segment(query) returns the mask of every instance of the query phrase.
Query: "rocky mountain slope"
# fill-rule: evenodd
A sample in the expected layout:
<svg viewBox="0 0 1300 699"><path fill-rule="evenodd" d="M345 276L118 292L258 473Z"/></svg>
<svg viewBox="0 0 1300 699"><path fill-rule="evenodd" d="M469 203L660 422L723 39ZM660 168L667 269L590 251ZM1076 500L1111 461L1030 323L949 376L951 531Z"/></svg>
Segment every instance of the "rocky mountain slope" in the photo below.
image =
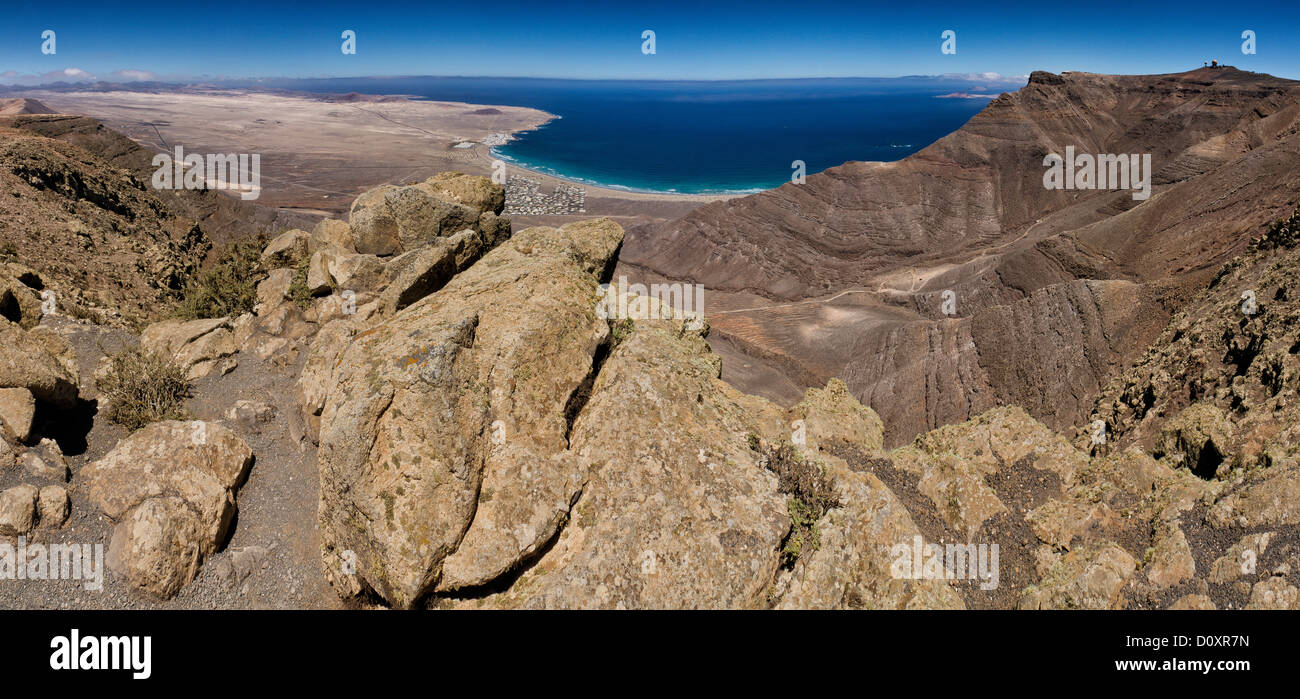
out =
<svg viewBox="0 0 1300 699"><path fill-rule="evenodd" d="M312 225L318 217L262 206L218 190L189 190L159 191L148 189L164 207L174 215L195 222L207 240L217 246L261 232L269 234L291 228ZM26 99L46 110L41 116L16 117L6 122L9 126L74 145L110 167L127 171L147 187L156 168L152 163L155 152L140 145L120 133L106 127L97 120L85 116L46 114L49 110L35 100Z"/></svg>
<svg viewBox="0 0 1300 699"><path fill-rule="evenodd" d="M208 244L193 221L174 216L138 178L97 158L76 146L12 127L12 120L0 123L0 254L10 263L22 262L33 268L31 274L21 272L13 275L53 294L53 301L65 311L106 322L147 315L180 286L183 280L200 262Z"/></svg>
<svg viewBox="0 0 1300 699"><path fill-rule="evenodd" d="M699 208L676 222L630 230L618 271L630 278L688 280L709 289L714 348L724 356L725 376L740 388L789 404L807 386L841 376L855 396L878 411L886 423L886 442L901 445L927 429L966 419L994 406L1013 402L1058 431L1081 425L1104 386L1156 339L1168 317L1226 261L1241 252L1264 224L1290 212L1300 198L1300 176L1294 166L1300 145L1300 83L1227 68L1206 68L1178 74L1146 76L1034 73L1025 88L996 99L962 128L910 157L894 163L849 163L768 192ZM1152 195L1135 201L1132 191L1046 189L1043 159L1068 147L1087 154L1151 154Z"/></svg>
<svg viewBox="0 0 1300 699"><path fill-rule="evenodd" d="M201 190L159 191L150 187L153 154L88 117L54 114L34 99L8 100L0 120L0 261L24 264L41 279L41 287L64 312L102 322L134 323L155 318L167 308L183 283L214 248L237 237L281 230L302 220L218 192Z"/></svg>
<svg viewBox="0 0 1300 699"><path fill-rule="evenodd" d="M55 112L38 100L27 98L12 98L10 99L0 99L0 115L39 114L51 114Z"/></svg>
<svg viewBox="0 0 1300 699"><path fill-rule="evenodd" d="M0 582L0 605L11 607L751 608L1300 608L1300 476L1297 439L1296 207L1221 244L1232 250L1218 266L1152 280L1078 274L961 319L900 321L892 336L922 342L957 373L982 371L1030 397L1055 389L1060 412L1082 415L1060 431L1033 416L1048 402L1020 404L987 388L970 401L939 386L917 391L898 376L896 396L871 408L854 396L852 372L803 391L791 407L736 389L710 344L720 315L609 319L598 302L632 242L607 218L515 231L502 212L505 192L485 178L445 173L415 185L379 187L356 198L346 218L285 231L266 242L254 273L256 304L226 317L158 320L137 332L43 308L41 294L54 277L26 257L0 268L0 334L10 351L0 357L0 541L104 546L103 591L74 580ZM131 426L119 423L122 349L159 358L139 380L168 375L191 386L182 403ZM971 416L891 444L888 415L964 400ZM10 129L0 134L28 160L85 153L64 142ZM963 357L971 343L1034 348L1034 371ZM67 166L85 183L109 178L91 157ZM32 211L90 204L33 194ZM920 310L876 301L872 311L903 318ZM1041 377L1055 374L1096 390L1067 392ZM1178 297L1178 313L1148 313ZM1225 208L1252 209L1232 195ZM146 207L150 194L122 199Z"/></svg>

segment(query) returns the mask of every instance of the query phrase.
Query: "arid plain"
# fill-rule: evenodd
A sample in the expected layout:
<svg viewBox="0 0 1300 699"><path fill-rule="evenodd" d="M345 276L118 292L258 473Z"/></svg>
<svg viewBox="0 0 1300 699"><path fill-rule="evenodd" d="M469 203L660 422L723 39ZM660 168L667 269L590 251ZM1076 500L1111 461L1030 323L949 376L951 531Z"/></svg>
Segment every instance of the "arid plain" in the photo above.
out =
<svg viewBox="0 0 1300 699"><path fill-rule="evenodd" d="M444 170L491 176L494 158L484 140L496 134L510 135L540 127L556 115L524 107L415 100L397 96L339 95L305 95L225 89L188 88L169 92L115 91L55 92L33 91L26 93L58 112L91 116L147 147L161 151L183 145L188 153L260 153L263 191L256 203L309 214L343 216L356 195L382 183L403 184L418 182ZM586 213L578 216L515 216L516 221L527 225L555 224L597 216L609 216L627 224L679 217L699 205L726 197L650 194L569 183L584 188L587 200ZM507 171L541 181L543 191L551 191L562 180L509 165Z"/></svg>

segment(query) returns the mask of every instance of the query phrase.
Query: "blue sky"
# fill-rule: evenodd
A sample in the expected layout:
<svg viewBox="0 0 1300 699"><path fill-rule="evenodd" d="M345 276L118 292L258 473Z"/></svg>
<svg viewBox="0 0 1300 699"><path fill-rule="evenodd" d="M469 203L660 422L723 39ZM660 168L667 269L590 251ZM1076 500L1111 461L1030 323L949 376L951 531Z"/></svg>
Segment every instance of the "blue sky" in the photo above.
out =
<svg viewBox="0 0 1300 699"><path fill-rule="evenodd" d="M655 2L536 0L296 3L242 2L91 3L5 0L4 22L0 23L0 84L66 78L195 80L205 78L438 75L656 79L721 79L869 76L991 72L1020 77L1035 69L1127 73L1156 73L1186 70L1212 58L1245 69L1300 79L1300 1L1139 3L1127 2L888 2L746 1ZM940 34L948 28L957 32L957 54L942 55ZM357 55L341 54L342 30L357 31ZM57 54L41 54L41 32L55 30ZM1243 56L1241 32L1256 31L1257 54ZM641 34L646 28L656 32L656 54L643 55Z"/></svg>

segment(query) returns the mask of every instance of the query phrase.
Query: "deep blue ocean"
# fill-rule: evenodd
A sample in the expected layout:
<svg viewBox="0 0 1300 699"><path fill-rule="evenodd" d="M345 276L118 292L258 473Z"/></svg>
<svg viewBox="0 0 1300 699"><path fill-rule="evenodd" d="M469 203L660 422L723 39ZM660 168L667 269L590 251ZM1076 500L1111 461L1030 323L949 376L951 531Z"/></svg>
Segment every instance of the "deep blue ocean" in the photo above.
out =
<svg viewBox="0 0 1300 699"><path fill-rule="evenodd" d="M793 160L804 160L808 175L850 160L892 161L908 156L956 129L987 104L990 98L939 98L945 93L981 91L994 96L998 92L975 83L933 78L769 80L759 81L592 81L544 79L409 77L401 78L341 78L258 82L261 86L326 93L405 94L429 99L538 108L560 117L494 151L498 156L521 166L588 183L645 191L689 193L748 192L775 187L791 180Z"/></svg>

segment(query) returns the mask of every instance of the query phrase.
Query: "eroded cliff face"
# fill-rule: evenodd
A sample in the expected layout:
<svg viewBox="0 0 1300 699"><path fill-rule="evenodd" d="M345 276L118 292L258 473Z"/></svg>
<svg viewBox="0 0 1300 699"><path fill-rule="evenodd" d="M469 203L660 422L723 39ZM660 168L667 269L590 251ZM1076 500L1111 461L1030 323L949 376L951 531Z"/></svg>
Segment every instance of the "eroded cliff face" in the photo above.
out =
<svg viewBox="0 0 1300 699"><path fill-rule="evenodd" d="M1139 317L1143 287L1132 281L1076 281L1061 285L1064 299L1038 291L1025 299L1018 324L997 313L936 323L930 350L960 371L1002 372L1014 395L984 395L973 419L927 431L903 447L887 448L883 418L857 400L839 378L808 392L789 410L728 385L701 318L604 319L597 315L597 285L607 279L623 237L616 224L602 220L518 232L409 307L334 321L342 329L317 335L301 382L308 419L320 404L321 521L325 567L335 591L355 604L403 607L518 608L1058 608L1275 607L1293 604L1300 562L1300 510L1288 504L1300 482L1293 430L1269 421L1295 374L1265 368L1230 386L1251 391L1234 405L1232 387L1203 391L1146 446L1118 416L1105 442L1053 430L1013 403L1023 400L1046 410L1092 410L1087 395L1053 395L1052 378L1073 372L1094 378L1084 346L1110 347L1116 365L1128 331L1094 309L1110 306ZM1024 371L962 357L976 335L1014 342L1022 327L1056 333L1077 354ZM1212 288L1249 279L1272 299L1289 299L1285 248L1268 248L1231 264ZM1267 367L1295 342L1286 329L1257 361ZM1270 424L1249 443L1221 436L1251 421ZM961 393L937 384L926 400L951 400ZM1216 477L1202 466L1207 452L1224 456ZM1287 313L1273 302L1261 318L1269 324ZM1163 357L1179 344L1172 340L1151 356ZM1232 336L1229 347L1262 345ZM1233 404L1242 415L1221 417Z"/></svg>
<svg viewBox="0 0 1300 699"><path fill-rule="evenodd" d="M1000 96L962 128L907 159L892 163L850 163L761 194L709 205L673 222L630 230L617 273L635 278L683 280L701 284L710 291L710 313L724 361L724 376L741 388L789 405L803 388L839 375L855 395L881 413L890 445L903 444L922 431L972 417L992 405L1013 401L1056 430L1068 430L1083 422L1102 386L1154 342L1171 312L1195 292L1267 222L1289 212L1300 186L1293 164L1299 154L1300 87L1291 81L1224 68L1154 76L1034 73L1024 89ZM1135 201L1132 191L1046 189L1044 157L1069 148L1088 154L1151 154L1151 198Z"/></svg>
<svg viewBox="0 0 1300 699"><path fill-rule="evenodd" d="M1295 404L1300 373L1300 303L1295 284L1300 275L1300 251L1297 247L1300 215L1300 210L1270 225L1253 241L1247 252L1220 267L1208 285L1184 305L1140 360L1106 385L1077 441L1099 450L1132 444L1168 456L1209 479L1284 460L1294 449L1300 430L1300 407ZM1102 428L1110 439L1101 447L1092 446L1091 434Z"/></svg>

